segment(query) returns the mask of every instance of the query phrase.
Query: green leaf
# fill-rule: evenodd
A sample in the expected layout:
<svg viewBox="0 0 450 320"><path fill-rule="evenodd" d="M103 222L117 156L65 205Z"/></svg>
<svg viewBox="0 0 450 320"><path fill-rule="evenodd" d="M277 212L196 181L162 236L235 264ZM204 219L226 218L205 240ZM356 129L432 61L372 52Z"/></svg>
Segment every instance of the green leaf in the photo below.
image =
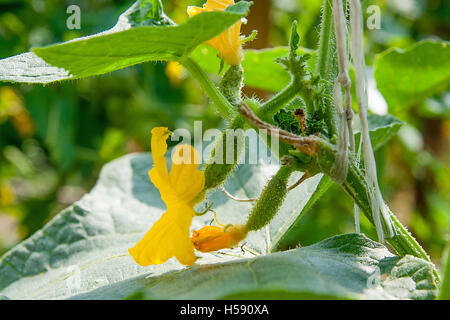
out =
<svg viewBox="0 0 450 320"><path fill-rule="evenodd" d="M0 262L0 294L15 299L65 298L80 293L90 291L98 287L150 273L156 275L180 269L181 265L172 260L162 265L145 268L138 266L128 254L127 249L133 246L162 214L165 209L158 190L153 186L148 177L148 172L152 166L152 160L150 154L134 154L116 160L105 166L94 189L79 201L59 214L42 229L4 255ZM311 185L306 184L288 195L288 199L269 228L250 234L246 240L246 245L252 252L265 253L270 251L270 238L275 238L279 232L283 232L285 221L292 218L309 196L318 181L310 180ZM257 197L268 180L279 169L274 156L266 162L275 164L241 165L233 176L229 178L225 186L229 192L238 197ZM251 209L251 204L233 201L228 198L219 190L208 195L207 200L197 208L199 212L212 202L219 221L224 224L233 223L245 223L247 216ZM241 256L245 257L252 256L249 252L242 253L240 247L232 250L224 250L225 254L200 254L199 263L223 262ZM212 213L194 219L191 229L198 229L211 223ZM70 285L80 279L80 287ZM294 176L292 183L299 177Z"/></svg>
<svg viewBox="0 0 450 320"><path fill-rule="evenodd" d="M297 21L294 21L292 24L291 29L291 33L290 42L289 40L290 51L294 54L296 53L299 47L300 37L298 34L297 29Z"/></svg>
<svg viewBox="0 0 450 320"><path fill-rule="evenodd" d="M248 12L249 7L254 3L251 1L240 1L235 4L227 7L225 10L225 12L229 12L241 14L243 12Z"/></svg>
<svg viewBox="0 0 450 320"><path fill-rule="evenodd" d="M422 102L426 98L434 94L448 89L450 82L450 47L447 42L426 40L419 42L406 50L394 49L390 49L380 54L376 59L374 76L377 82L377 86L389 105L389 110L392 112L401 110Z"/></svg>
<svg viewBox="0 0 450 320"><path fill-rule="evenodd" d="M247 14L250 4L244 1L232 12L206 12L196 15L180 25L142 26L131 28L129 16L137 11L133 10L120 19L117 27L99 34L43 48L36 48L31 51L35 52L0 60L0 80L20 82L47 83L60 80L80 78L103 74L137 64L150 61L173 60L178 60L200 44L218 35Z"/></svg>
<svg viewBox="0 0 450 320"><path fill-rule="evenodd" d="M202 266L196 266L177 272L173 272L160 276L141 277L118 283L109 287L105 287L73 297L77 299L119 299L131 294L146 299L337 299L430 299L435 297L436 287L432 277L432 266L427 262L411 256L407 256L401 259L393 255L383 246L362 235L348 234L333 237L311 246L296 249L258 257Z"/></svg>
<svg viewBox="0 0 450 320"><path fill-rule="evenodd" d="M275 242L272 250L275 251L285 250L297 246L299 241L298 240L300 236L299 232L301 224L300 220L306 212L312 208L312 207L333 184L333 181L327 176L320 175L321 179L316 189L296 218L295 221L292 221L288 230ZM375 151L389 141L399 130L403 123L396 118L390 115L380 115L370 114L368 118L371 141ZM360 129L359 118L355 116L353 125L356 143L356 147L359 145L360 135Z"/></svg>
<svg viewBox="0 0 450 320"><path fill-rule="evenodd" d="M0 60L0 81L34 83L49 83L57 81L66 80L73 77L66 70L53 66L49 64L32 52L28 52ZM139 9L139 5L140 1L136 1L133 5L120 16L116 25L112 28L97 35L106 34L123 31L131 28L133 24L138 23L132 17Z"/></svg>
<svg viewBox="0 0 450 320"><path fill-rule="evenodd" d="M385 144L396 134L403 124L404 123L393 116L388 114L384 115L370 114L368 116L369 131L372 145L374 151L376 150ZM358 147L360 140L360 131L361 129L359 117L355 116L353 124L353 128L355 136L355 146Z"/></svg>
<svg viewBox="0 0 450 320"><path fill-rule="evenodd" d="M291 79L289 74L281 64L275 62L276 59L284 57L288 54L288 47L277 47L275 48L256 50L245 50L245 56L242 65L244 72L244 83L248 86L272 92L278 92L288 85ZM220 59L217 58L217 53L213 48L206 46L200 46L192 52L192 57L208 72L217 74L220 69ZM299 55L307 53L314 54L310 49L300 48L298 51ZM314 58L308 61L310 68L313 68Z"/></svg>
<svg viewBox="0 0 450 320"><path fill-rule="evenodd" d="M175 25L175 24L170 18L165 15L161 1L162 0L141 0L140 2L139 9L132 12L129 16L130 22L133 27L145 25L150 26Z"/></svg>
<svg viewBox="0 0 450 320"><path fill-rule="evenodd" d="M273 117L273 119L277 126L281 129L288 131L297 135L302 135L302 130L300 126L300 124L296 117L294 115L294 111L292 110L280 109Z"/></svg>
<svg viewBox="0 0 450 320"><path fill-rule="evenodd" d="M151 156L147 154L132 154L116 160L105 166L94 189L79 201L59 214L42 229L4 255L0 261L0 295L12 299L91 298L102 299L120 299L146 288L143 296L154 298L226 298L286 297L381 298L429 298L434 296L434 284L430 275L431 266L422 260L410 257L400 259L392 255L386 248L362 236L354 235L339 236L316 245L282 253L264 255L271 250L270 242L282 235L315 190L320 176L315 177L289 193L279 213L267 229L251 233L246 240L246 252L238 248L205 254L197 253L201 257L193 268L184 268L172 259L164 264L145 268L138 266L128 254L126 250L134 245L160 216L165 208L158 191L150 182L147 172L152 166ZM275 164L241 165L226 184L227 190L238 197L254 197L259 195L263 186L279 167ZM232 201L219 190L208 195L207 200L200 208L213 201L218 220L223 224L244 222L251 208L251 204ZM367 280L378 266L389 275L380 288L367 289ZM211 214L194 218L192 229L197 229L211 222ZM257 258L247 259L254 256L249 251L257 254ZM299 178L295 175L292 182Z"/></svg>

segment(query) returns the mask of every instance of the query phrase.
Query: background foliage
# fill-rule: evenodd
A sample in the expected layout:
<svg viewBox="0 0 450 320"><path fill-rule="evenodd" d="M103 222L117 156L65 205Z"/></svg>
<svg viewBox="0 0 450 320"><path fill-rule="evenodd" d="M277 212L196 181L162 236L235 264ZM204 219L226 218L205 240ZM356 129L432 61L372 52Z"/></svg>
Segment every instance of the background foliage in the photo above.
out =
<svg viewBox="0 0 450 320"><path fill-rule="evenodd" d="M191 128L194 120L203 119L203 130L219 126L220 119L208 105L207 99L199 94L199 87L181 72L162 63L146 63L104 76L45 86L0 84L0 254L43 226L51 217L90 190L97 179L100 168L106 163L129 152L149 150L149 130L156 125ZM450 93L446 93L398 105L397 100L386 97L389 106L372 90L371 95L379 98L371 100L372 110L383 113L387 111L407 123L390 143L376 152L382 190L389 205L430 253L434 262L439 265L449 228L450 200ZM102 31L113 26L121 12L130 6L130 1L76 1L38 0L4 1L0 2L0 59L27 51L31 47L42 46ZM366 35L367 64L376 64L376 55L391 47L405 48L422 39L450 39L450 4L444 0L391 0L363 1L363 8L375 3L382 8L382 29L369 31ZM249 34L252 29L259 29L258 39L247 46L257 48L287 45L291 21L298 19L302 46L313 49L317 48L321 1L290 0L276 1L256 0L243 33ZM334 235L353 231L352 202L335 186L312 208L299 223L302 245L312 244ZM166 12L177 24L187 18L186 5L201 5L202 1L163 0ZM82 30L71 31L66 29L66 9L69 4L79 4L82 10ZM270 93L246 87L246 94L266 98ZM367 221L362 219L362 231L375 239L372 229Z"/></svg>

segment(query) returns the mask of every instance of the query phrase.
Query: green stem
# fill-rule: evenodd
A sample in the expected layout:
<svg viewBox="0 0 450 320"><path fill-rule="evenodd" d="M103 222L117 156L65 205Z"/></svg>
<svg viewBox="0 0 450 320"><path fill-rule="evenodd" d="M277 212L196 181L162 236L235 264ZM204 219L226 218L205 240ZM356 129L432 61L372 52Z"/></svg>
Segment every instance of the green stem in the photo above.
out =
<svg viewBox="0 0 450 320"><path fill-rule="evenodd" d="M191 74L200 84L205 91L208 96L211 100L216 106L219 112L224 119L231 121L236 112L230 102L222 95L218 89L211 80L205 71L193 60L189 57L185 57L179 61Z"/></svg>
<svg viewBox="0 0 450 320"><path fill-rule="evenodd" d="M316 72L323 79L330 82L334 82L338 72L338 68L336 56L336 49L334 37L334 32L332 10L331 0L324 0L322 8L322 15L320 36L316 67ZM323 98L323 107L322 112L327 126L330 138L337 134L337 117L333 102ZM332 95L333 88L332 85L325 85L325 93L328 95Z"/></svg>
<svg viewBox="0 0 450 320"><path fill-rule="evenodd" d="M450 300L450 246L447 246L446 252L444 253L444 257L446 256L447 257L442 266L441 273L443 276L443 280L441 284L439 296L440 301L441 300Z"/></svg>
<svg viewBox="0 0 450 320"><path fill-rule="evenodd" d="M233 171L236 167L238 161L245 147L245 139L243 127L245 121L241 115L237 114L233 119L226 129L222 131L222 135L216 142L211 154L210 162L207 163L204 168L205 178L204 192L223 184L226 179ZM243 84L243 70L241 66L230 66L219 85L220 92L235 108L239 108L242 103L241 96L241 91ZM233 161L228 162L227 149L229 146L227 142L233 143ZM228 140L233 138L233 141Z"/></svg>
<svg viewBox="0 0 450 320"><path fill-rule="evenodd" d="M279 92L272 98L261 105L257 113L260 117L266 120L276 113L286 104L290 101L297 95L300 88L299 86L299 82L293 78L289 85Z"/></svg>
<svg viewBox="0 0 450 320"><path fill-rule="evenodd" d="M417 241L400 222L393 213L389 210L395 236L386 240L400 256L404 256L408 254L421 258L431 263L433 263L426 252ZM368 188L367 183L363 175L360 171L357 166L356 167L353 162L349 166L347 179L343 186L344 189L358 205L364 214L373 225L374 223L370 204L370 200L368 197ZM433 272L436 279L439 283L440 278L435 268L434 268Z"/></svg>
<svg viewBox="0 0 450 320"><path fill-rule="evenodd" d="M314 100L312 97L312 92L308 90L301 90L299 93L303 100L304 100L306 107L306 111L309 116L313 116L316 110L315 109Z"/></svg>
<svg viewBox="0 0 450 320"><path fill-rule="evenodd" d="M330 40L332 36L332 9L330 0L324 0L322 11L323 9L322 16L318 54L318 58L316 66L316 71L323 79L327 78L329 73L328 71L330 62L332 54L330 56Z"/></svg>

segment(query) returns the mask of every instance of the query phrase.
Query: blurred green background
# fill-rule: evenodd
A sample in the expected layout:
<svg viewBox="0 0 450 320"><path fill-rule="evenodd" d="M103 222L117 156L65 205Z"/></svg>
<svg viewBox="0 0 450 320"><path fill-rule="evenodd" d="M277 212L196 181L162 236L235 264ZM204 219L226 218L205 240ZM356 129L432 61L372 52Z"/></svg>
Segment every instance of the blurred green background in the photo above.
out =
<svg viewBox="0 0 450 320"><path fill-rule="evenodd" d="M146 63L104 76L44 86L0 83L0 254L40 228L59 211L74 202L93 187L103 164L128 153L149 150L150 131L155 125L191 129L194 120L202 120L204 129L220 126L220 119L209 105L196 83L183 72L164 63ZM450 93L448 92L401 110L385 105L383 99L373 100L371 107L375 112L382 113L387 111L406 123L395 139L376 153L382 189L389 206L424 246L438 265L449 234L450 206ZM0 0L0 59L28 51L31 47L47 45L102 31L113 26L121 12L128 8L134 1L36 0ZM370 66L373 62L375 55L391 47L405 48L422 39L450 39L450 2L446 0L363 0L363 10L374 3L381 8L381 29L366 31L366 59ZM287 44L292 20L298 19L302 46L317 49L321 0L256 0L242 33L249 34L254 28L259 30L258 38L246 46L254 48L272 47ZM354 231L352 203L336 186L303 217L301 245L307 245L336 234ZM186 5L202 5L203 1L165 0L165 12L177 23L187 19ZM81 30L68 30L66 26L67 7L73 3L81 7ZM244 87L245 94L267 99L269 93ZM362 230L376 240L373 228L363 218Z"/></svg>

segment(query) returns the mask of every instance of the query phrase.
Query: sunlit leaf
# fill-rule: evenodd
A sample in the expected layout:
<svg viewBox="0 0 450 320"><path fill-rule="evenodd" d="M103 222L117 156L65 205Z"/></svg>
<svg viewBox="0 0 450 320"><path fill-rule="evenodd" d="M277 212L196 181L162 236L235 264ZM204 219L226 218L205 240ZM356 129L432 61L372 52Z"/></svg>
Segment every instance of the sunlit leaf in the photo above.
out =
<svg viewBox="0 0 450 320"><path fill-rule="evenodd" d="M149 299L430 299L435 297L436 287L432 275L432 265L422 260L409 256L402 258L393 255L383 246L370 240L362 235L348 234L334 237L308 247L247 259L242 259L221 263L198 266L162 276L144 276L117 283L108 287L103 287L88 293L72 297L76 299L119 299L128 296Z"/></svg>
<svg viewBox="0 0 450 320"><path fill-rule="evenodd" d="M376 60L374 74L378 88L388 103L390 111L395 112L414 105L421 102L426 98L434 94L442 91L448 89L450 82L450 47L447 42L427 40L418 43L406 50L390 49L378 56Z"/></svg>
<svg viewBox="0 0 450 320"><path fill-rule="evenodd" d="M102 33L43 48L34 48L32 53L28 53L0 60L0 80L15 82L44 83L68 79L76 79L103 74L137 64L150 61L177 60L186 55L197 46L219 34L225 30L247 14L250 4L245 1L234 10L222 12L204 12L179 25L140 26L131 28L135 20L129 21L129 15L136 12L132 7L119 19L119 23L112 29Z"/></svg>

